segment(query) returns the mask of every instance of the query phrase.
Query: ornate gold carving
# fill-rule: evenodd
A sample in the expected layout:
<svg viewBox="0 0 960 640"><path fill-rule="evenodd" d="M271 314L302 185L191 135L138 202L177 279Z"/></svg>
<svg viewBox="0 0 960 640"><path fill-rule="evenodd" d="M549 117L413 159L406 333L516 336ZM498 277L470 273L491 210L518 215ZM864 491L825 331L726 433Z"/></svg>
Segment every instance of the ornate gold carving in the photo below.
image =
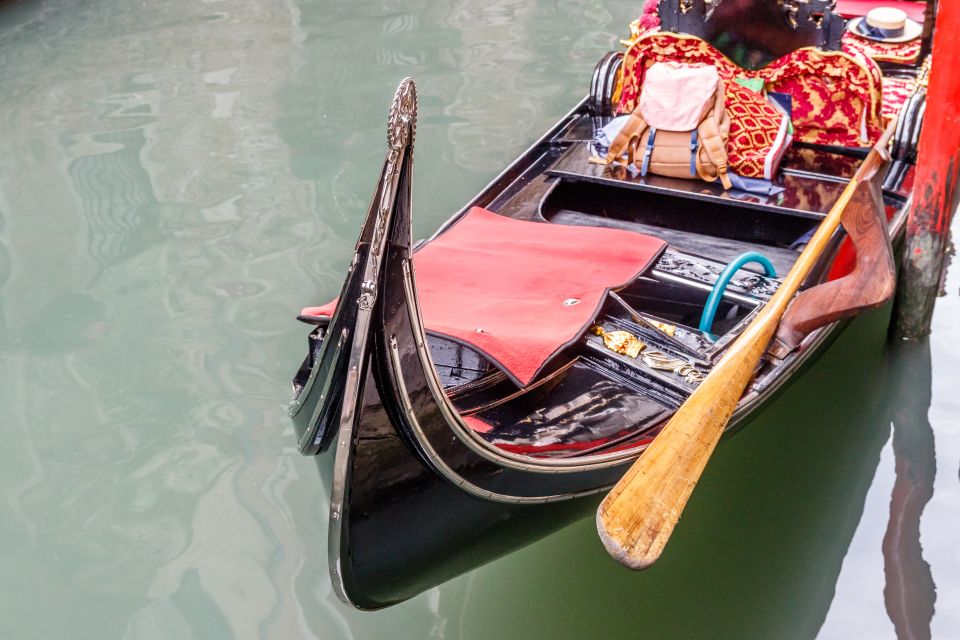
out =
<svg viewBox="0 0 960 640"><path fill-rule="evenodd" d="M626 331L618 331L608 332L598 325L592 325L591 330L594 334L602 337L605 346L611 351L634 358L637 358L647 345L632 334Z"/></svg>
<svg viewBox="0 0 960 640"><path fill-rule="evenodd" d="M695 385L700 383L705 378L704 373L697 369L689 363L657 351L650 351L643 354L642 360L645 364L653 369L668 371L672 372L680 376L689 384Z"/></svg>
<svg viewBox="0 0 960 640"><path fill-rule="evenodd" d="M646 351L648 345L629 332L621 330L609 332L595 323L589 330L596 335L602 337L605 347L614 352L634 358L640 358L643 363L653 369L672 372L676 374L689 384L696 385L703 381L705 374L690 363L658 351Z"/></svg>
<svg viewBox="0 0 960 640"><path fill-rule="evenodd" d="M918 72L917 79L917 83L914 92L918 92L921 88L926 89L929 83L929 78L932 62L932 56L928 55L922 64Z"/></svg>
<svg viewBox="0 0 960 640"><path fill-rule="evenodd" d="M674 337L676 333L677 327L673 325L647 318L644 318L647 322L660 331L664 333L669 336Z"/></svg>

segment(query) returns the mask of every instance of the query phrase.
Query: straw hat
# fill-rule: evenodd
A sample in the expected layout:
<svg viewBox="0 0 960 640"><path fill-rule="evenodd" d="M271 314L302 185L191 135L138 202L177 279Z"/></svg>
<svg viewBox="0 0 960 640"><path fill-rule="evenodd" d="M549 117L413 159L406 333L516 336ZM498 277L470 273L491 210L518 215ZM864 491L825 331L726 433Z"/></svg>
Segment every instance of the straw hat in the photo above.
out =
<svg viewBox="0 0 960 640"><path fill-rule="evenodd" d="M850 20L847 25L848 30L861 37L877 41L891 43L901 43L913 40L921 36L923 28L921 24L908 18L906 13L900 9L889 7L879 7L871 10L863 17Z"/></svg>

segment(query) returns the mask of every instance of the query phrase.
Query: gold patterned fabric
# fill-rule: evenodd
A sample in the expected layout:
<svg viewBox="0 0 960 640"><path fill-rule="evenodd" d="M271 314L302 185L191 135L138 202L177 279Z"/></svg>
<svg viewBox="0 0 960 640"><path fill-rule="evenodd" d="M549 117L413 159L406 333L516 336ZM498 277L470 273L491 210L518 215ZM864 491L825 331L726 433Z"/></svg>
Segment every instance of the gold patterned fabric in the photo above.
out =
<svg viewBox="0 0 960 640"><path fill-rule="evenodd" d="M904 78L903 77L885 77L883 81L883 90L882 113L884 120L889 121L898 117L901 110L909 97L916 91L916 78Z"/></svg>
<svg viewBox="0 0 960 640"><path fill-rule="evenodd" d="M750 70L741 68L710 44L694 36L657 32L644 33L627 48L623 65L623 86L618 109L620 113L630 113L635 108L646 69L656 62L672 61L715 65L723 80L730 82L737 77L762 79L768 91L786 93L792 96L792 120L795 130L795 139L810 143L835 146L870 146L882 134L881 100L882 76L875 62L858 52L826 51L810 48L796 50L760 69Z"/></svg>
<svg viewBox="0 0 960 640"><path fill-rule="evenodd" d="M779 110L762 95L733 81L725 86L725 108L729 116L730 124L727 146L730 169L739 175L745 177L772 180L783 154L790 145L791 139L787 132L789 125L786 114Z"/></svg>
<svg viewBox="0 0 960 640"><path fill-rule="evenodd" d="M908 42L896 43L879 42L858 36L850 31L846 31L842 39L842 49L849 53L859 53L868 57L877 62L884 62L909 65L916 63L920 56L922 43L920 39L913 40Z"/></svg>

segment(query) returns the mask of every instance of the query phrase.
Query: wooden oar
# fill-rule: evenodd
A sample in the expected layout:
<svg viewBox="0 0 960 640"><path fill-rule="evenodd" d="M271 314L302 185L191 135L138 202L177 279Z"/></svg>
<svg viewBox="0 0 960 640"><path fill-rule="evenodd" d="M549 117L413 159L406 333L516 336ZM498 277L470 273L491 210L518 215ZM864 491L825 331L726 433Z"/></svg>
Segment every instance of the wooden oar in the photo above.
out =
<svg viewBox="0 0 960 640"><path fill-rule="evenodd" d="M730 347L725 355L671 419L654 441L604 499L597 512L598 533L608 552L623 565L635 569L645 569L659 557L730 418L765 352L788 305L822 254L840 223L845 208L859 185L873 177L889 156L887 146L895 128L894 122L884 133L822 222L776 292L752 322Z"/></svg>

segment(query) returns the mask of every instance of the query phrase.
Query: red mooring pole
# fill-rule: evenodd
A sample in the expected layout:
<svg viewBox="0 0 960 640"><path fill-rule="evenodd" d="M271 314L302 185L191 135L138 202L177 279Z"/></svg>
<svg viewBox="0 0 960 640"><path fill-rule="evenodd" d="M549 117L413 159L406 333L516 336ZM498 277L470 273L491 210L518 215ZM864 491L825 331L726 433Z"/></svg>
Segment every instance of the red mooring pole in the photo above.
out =
<svg viewBox="0 0 960 640"><path fill-rule="evenodd" d="M960 0L939 0L933 42L933 64L930 73L925 115L920 140L913 198L907 221L907 233L896 301L894 335L903 339L917 339L929 333L934 304L941 287L951 219L958 205L960 162L960 48Z"/></svg>

